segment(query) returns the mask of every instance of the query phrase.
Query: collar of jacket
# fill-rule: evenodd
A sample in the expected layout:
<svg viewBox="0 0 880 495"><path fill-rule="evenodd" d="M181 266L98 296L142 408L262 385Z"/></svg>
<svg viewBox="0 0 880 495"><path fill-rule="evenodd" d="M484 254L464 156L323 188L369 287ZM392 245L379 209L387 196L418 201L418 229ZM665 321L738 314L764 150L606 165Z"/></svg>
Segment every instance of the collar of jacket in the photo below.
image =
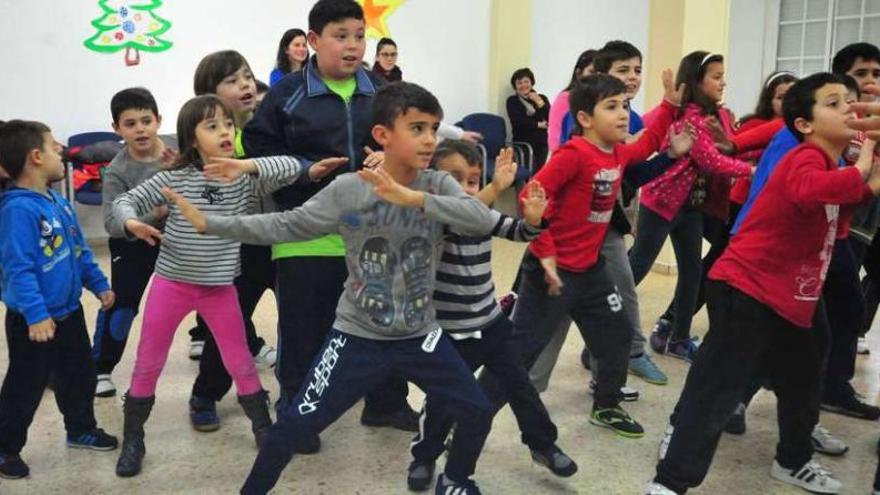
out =
<svg viewBox="0 0 880 495"><path fill-rule="evenodd" d="M317 56L313 55L310 59L304 70L304 74L306 83L307 96L310 97L324 95L331 92L322 79L317 69ZM354 94L369 95L374 95L377 89L367 72L363 67L359 67L355 75L357 87Z"/></svg>

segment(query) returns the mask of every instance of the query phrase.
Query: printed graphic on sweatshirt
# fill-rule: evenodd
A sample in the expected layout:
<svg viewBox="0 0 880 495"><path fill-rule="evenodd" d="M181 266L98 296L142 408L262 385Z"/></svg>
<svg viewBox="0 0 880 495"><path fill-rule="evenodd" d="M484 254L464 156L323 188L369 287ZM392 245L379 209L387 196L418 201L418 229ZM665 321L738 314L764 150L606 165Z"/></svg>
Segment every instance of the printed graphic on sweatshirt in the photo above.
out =
<svg viewBox="0 0 880 495"><path fill-rule="evenodd" d="M387 239L379 237L373 237L365 241L359 254L358 262L364 284L356 293L356 305L367 313L375 324L385 327L392 325L395 315L395 309L393 299L393 277L397 262L395 255Z"/></svg>
<svg viewBox="0 0 880 495"><path fill-rule="evenodd" d="M52 270L58 263L67 258L70 254L70 250L65 245L63 235L63 226L59 220L55 218L49 219L45 217L41 217L39 223L40 234L39 247L43 254L49 260L40 268L44 273Z"/></svg>
<svg viewBox="0 0 880 495"><path fill-rule="evenodd" d="M589 215L589 221L596 223L608 223L611 218L616 198L614 185L620 180L620 167L611 169L603 169L596 172L593 178L593 192Z"/></svg>
<svg viewBox="0 0 880 495"><path fill-rule="evenodd" d="M423 325L425 321L430 296L428 284L430 279L430 273L432 253L432 247L426 238L414 237L405 241L401 248L401 265L403 272L406 291L404 306L404 316L407 326L411 327Z"/></svg>
<svg viewBox="0 0 880 495"><path fill-rule="evenodd" d="M316 411L326 388L330 385L331 376L340 358L340 350L347 344L347 337L340 335L329 341L323 353L320 361L314 366L312 378L303 394L302 402L298 405L298 410L301 415L306 415Z"/></svg>
<svg viewBox="0 0 880 495"><path fill-rule="evenodd" d="M831 259L837 232L839 209L839 205L825 205L826 218L828 222L828 228L819 257L821 264L818 270L806 264L801 267L794 279L795 285L794 299L800 301L818 301L820 297Z"/></svg>
<svg viewBox="0 0 880 495"><path fill-rule="evenodd" d="M201 195L202 198L207 200L211 204L217 204L223 202L223 194L219 186L215 186L205 185L204 189Z"/></svg>

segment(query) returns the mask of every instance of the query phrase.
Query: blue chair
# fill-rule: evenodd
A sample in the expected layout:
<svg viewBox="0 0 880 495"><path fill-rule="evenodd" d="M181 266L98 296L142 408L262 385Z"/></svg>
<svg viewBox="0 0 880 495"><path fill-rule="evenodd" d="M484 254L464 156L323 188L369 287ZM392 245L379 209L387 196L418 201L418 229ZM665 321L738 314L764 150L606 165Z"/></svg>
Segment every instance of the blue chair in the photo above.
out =
<svg viewBox="0 0 880 495"><path fill-rule="evenodd" d="M102 205L102 192L84 188L79 191L73 191L72 176L73 170L80 168L82 164L74 159L69 159L66 163L65 186L65 193L68 199L72 199L79 203L86 205L98 206ZM90 132L80 133L70 136L68 140L68 148L81 147L105 141L120 141L121 137L112 132L100 131Z"/></svg>
<svg viewBox="0 0 880 495"><path fill-rule="evenodd" d="M483 135L483 140L478 146L483 156L483 186L491 181L494 171L496 157L502 148L510 146L514 149L515 159L519 166L516 181L518 185L526 182L533 172L534 162L534 153L532 148L528 143L507 141L507 130L504 118L494 114L486 113L474 113L464 117L461 122L461 127L466 130L478 132Z"/></svg>

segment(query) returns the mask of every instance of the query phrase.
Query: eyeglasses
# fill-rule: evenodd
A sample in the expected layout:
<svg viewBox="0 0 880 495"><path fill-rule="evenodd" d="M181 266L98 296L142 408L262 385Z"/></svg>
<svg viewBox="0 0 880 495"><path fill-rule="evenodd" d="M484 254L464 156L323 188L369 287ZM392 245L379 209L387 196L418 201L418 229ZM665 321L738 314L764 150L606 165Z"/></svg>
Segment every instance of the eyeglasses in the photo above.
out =
<svg viewBox="0 0 880 495"><path fill-rule="evenodd" d="M396 52L381 52L380 51L379 56L387 58L396 58L398 57L398 53Z"/></svg>

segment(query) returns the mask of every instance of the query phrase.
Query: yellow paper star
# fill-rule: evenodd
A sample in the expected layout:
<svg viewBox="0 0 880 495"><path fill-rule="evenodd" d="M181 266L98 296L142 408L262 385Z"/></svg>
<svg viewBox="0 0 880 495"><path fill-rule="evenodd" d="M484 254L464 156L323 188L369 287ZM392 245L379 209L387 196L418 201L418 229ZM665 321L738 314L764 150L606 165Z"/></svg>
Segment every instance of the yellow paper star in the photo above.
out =
<svg viewBox="0 0 880 495"><path fill-rule="evenodd" d="M389 16L403 4L407 0L357 0L363 9L367 36L375 39L379 39L392 36L387 26L386 21Z"/></svg>

